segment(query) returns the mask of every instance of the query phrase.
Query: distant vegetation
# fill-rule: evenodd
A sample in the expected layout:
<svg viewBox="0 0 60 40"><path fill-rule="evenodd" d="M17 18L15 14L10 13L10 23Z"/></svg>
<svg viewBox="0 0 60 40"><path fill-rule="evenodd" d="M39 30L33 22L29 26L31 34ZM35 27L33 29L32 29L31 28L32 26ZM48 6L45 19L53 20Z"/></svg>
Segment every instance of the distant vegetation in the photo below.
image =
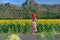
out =
<svg viewBox="0 0 60 40"><path fill-rule="evenodd" d="M30 19L31 18L31 14L34 13L38 14L37 15L37 18L40 19L60 19L60 4L52 5L46 5L42 4L44 5L38 4L34 1L30 0L32 1L24 1L26 2L21 5L23 6L19 6L8 3L4 4L0 4L0 19Z"/></svg>

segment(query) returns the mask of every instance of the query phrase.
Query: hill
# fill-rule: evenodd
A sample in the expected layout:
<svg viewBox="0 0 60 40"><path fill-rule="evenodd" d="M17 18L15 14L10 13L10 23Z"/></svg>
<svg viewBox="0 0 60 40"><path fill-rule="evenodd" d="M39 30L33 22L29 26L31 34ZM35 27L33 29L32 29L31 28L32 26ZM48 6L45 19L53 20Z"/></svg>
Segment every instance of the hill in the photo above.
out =
<svg viewBox="0 0 60 40"><path fill-rule="evenodd" d="M60 4L56 4L52 5L40 5L49 11L54 12L59 12L60 14Z"/></svg>
<svg viewBox="0 0 60 40"><path fill-rule="evenodd" d="M38 14L37 15L37 18L40 19L59 19L60 17L60 4L53 5L49 5L45 4L46 5L42 4L44 5L36 3L34 0L29 0L31 1L27 0L21 5L23 6L19 6L8 3L4 4L0 4L0 19L30 19L31 18L31 14L34 13Z"/></svg>

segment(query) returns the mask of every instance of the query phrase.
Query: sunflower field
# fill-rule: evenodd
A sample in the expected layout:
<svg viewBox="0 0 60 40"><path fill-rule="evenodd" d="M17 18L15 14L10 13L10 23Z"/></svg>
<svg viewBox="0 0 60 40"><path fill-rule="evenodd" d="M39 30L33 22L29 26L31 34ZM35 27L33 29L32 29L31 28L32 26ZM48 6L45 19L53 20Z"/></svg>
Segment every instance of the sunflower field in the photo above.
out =
<svg viewBox="0 0 60 40"><path fill-rule="evenodd" d="M30 32L31 30L31 24L32 20L27 20L23 19L25 20L0 20L0 33L32 33ZM37 19L36 22L37 27L36 25L37 28L37 33L46 32L51 32L60 33L60 19Z"/></svg>

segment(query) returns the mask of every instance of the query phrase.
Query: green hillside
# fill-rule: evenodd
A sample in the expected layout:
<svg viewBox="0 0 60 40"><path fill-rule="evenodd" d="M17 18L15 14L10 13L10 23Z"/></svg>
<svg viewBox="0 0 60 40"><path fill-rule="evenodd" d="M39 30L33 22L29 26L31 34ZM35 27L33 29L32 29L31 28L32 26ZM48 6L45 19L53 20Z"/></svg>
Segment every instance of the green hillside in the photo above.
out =
<svg viewBox="0 0 60 40"><path fill-rule="evenodd" d="M4 4L0 4L0 19L30 19L31 18L31 14L34 13L38 14L37 15L37 18L40 19L59 19L60 17L60 4L53 5L49 5L45 4L47 5L41 4L36 3L34 0L29 1L27 0L20 6L16 5L15 5L8 3Z"/></svg>

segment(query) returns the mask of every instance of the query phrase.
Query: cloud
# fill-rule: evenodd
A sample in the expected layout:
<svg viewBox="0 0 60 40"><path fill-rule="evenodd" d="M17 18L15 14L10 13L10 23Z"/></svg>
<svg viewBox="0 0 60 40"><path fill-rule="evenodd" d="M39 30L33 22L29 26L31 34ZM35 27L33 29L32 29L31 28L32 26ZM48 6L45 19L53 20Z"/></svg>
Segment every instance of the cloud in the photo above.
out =
<svg viewBox="0 0 60 40"><path fill-rule="evenodd" d="M36 2L38 2L40 4L60 4L60 0L36 0Z"/></svg>
<svg viewBox="0 0 60 40"><path fill-rule="evenodd" d="M0 0L0 3L5 3L9 2L9 0Z"/></svg>

